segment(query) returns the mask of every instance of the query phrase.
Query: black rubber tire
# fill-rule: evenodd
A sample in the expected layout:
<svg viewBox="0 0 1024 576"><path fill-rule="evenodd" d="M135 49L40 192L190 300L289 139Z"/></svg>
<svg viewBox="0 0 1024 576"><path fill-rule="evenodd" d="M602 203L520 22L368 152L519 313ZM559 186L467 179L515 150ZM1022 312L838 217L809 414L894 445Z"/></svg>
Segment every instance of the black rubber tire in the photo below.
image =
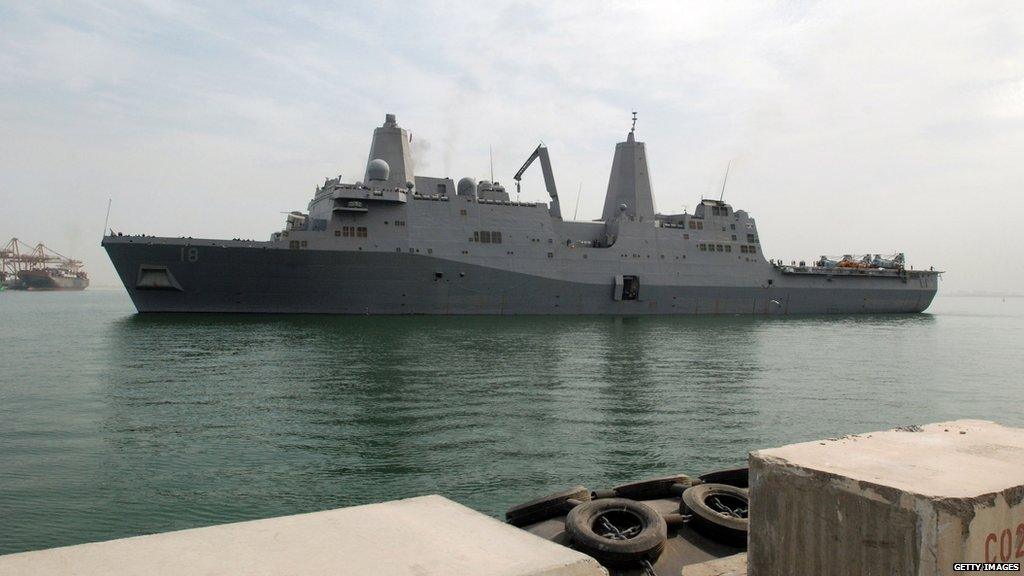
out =
<svg viewBox="0 0 1024 576"><path fill-rule="evenodd" d="M680 484L687 487L692 483L689 476L682 474L669 476L656 478L620 485L613 489L617 496L636 500L643 500L670 497L675 495L672 490L673 484Z"/></svg>
<svg viewBox="0 0 1024 576"><path fill-rule="evenodd" d="M742 488L749 488L749 470L746 466L740 468L728 469L710 472L697 477L704 483L713 484L725 484Z"/></svg>
<svg viewBox="0 0 1024 576"><path fill-rule="evenodd" d="M508 523L518 527L524 526L562 515L567 512L567 500L574 500L584 502L591 501L591 492L583 486L576 486L567 490L539 498L513 507L506 511L505 518Z"/></svg>
<svg viewBox="0 0 1024 576"><path fill-rule="evenodd" d="M667 538L667 526L665 521L657 511L648 505L628 499L620 498L609 498L586 502L570 511L565 522L565 529L576 549L591 556L603 564L611 566L631 565L645 559L653 562L663 552ZM610 513L628 513L636 519L640 526L640 532L634 537L624 540L615 540L599 535L594 529L594 523L602 515Z"/></svg>
<svg viewBox="0 0 1024 576"><path fill-rule="evenodd" d="M724 484L707 483L693 486L684 492L680 502L680 513L691 515L690 524L699 532L707 537L725 544L738 547L746 547L749 524L748 518L738 518L720 513L710 508L706 502L709 498L719 495L742 500L749 504L748 493L746 489Z"/></svg>

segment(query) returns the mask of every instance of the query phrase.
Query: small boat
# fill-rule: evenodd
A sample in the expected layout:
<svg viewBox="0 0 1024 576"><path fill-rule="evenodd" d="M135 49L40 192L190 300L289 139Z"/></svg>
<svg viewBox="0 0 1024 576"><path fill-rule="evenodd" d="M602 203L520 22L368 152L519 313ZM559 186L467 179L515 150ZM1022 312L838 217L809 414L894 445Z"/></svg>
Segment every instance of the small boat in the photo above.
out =
<svg viewBox="0 0 1024 576"><path fill-rule="evenodd" d="M748 524L748 468L737 468L709 473L693 478L683 473L626 484L605 490L592 490L578 486L512 507L505 513L507 522L531 533L590 555L597 560L614 576L678 575L684 567L746 552Z"/></svg>

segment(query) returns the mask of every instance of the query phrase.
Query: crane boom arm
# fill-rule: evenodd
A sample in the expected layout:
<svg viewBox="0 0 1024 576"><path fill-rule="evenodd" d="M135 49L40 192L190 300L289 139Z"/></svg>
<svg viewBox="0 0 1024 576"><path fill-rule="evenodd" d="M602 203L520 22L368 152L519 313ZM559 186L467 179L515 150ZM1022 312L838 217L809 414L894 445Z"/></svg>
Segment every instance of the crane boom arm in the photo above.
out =
<svg viewBox="0 0 1024 576"><path fill-rule="evenodd" d="M517 194L519 193L521 177L535 160L540 160L545 186L552 200L549 211L552 216L561 219L560 206L557 191L550 160L546 146L540 144L534 151L515 175L514 179L516 183Z"/></svg>

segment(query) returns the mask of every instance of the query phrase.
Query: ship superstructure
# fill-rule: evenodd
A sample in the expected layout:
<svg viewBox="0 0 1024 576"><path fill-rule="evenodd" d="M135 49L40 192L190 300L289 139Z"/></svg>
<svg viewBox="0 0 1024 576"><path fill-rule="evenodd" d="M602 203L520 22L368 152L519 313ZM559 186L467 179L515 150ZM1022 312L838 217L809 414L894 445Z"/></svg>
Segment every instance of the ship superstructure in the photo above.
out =
<svg viewBox="0 0 1024 576"><path fill-rule="evenodd" d="M256 312L371 314L760 314L918 312L927 308L936 292L939 272L909 270L900 262L854 269L825 262L786 265L765 259L755 219L721 200L702 199L692 213L662 214L656 211L645 146L632 130L616 145L601 220L580 222L563 219L548 150L541 144L514 178L516 183L533 162L539 160L550 202L516 202L499 182L414 175L409 135L390 113L374 132L363 180L346 182L339 176L318 185L306 210L289 213L284 228L265 242L250 241L108 235L102 241L139 312Z"/></svg>

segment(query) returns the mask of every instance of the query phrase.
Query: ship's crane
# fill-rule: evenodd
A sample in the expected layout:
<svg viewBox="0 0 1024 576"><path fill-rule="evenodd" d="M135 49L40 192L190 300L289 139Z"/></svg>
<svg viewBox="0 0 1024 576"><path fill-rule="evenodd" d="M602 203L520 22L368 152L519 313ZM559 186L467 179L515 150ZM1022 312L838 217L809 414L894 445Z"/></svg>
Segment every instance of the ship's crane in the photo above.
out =
<svg viewBox="0 0 1024 576"><path fill-rule="evenodd" d="M514 177L516 184L517 198L520 192L520 184L521 178L524 173L535 160L540 159L543 176L546 188L552 200L549 209L550 215L555 218L561 219L560 205L547 148L541 142L519 170Z"/></svg>

